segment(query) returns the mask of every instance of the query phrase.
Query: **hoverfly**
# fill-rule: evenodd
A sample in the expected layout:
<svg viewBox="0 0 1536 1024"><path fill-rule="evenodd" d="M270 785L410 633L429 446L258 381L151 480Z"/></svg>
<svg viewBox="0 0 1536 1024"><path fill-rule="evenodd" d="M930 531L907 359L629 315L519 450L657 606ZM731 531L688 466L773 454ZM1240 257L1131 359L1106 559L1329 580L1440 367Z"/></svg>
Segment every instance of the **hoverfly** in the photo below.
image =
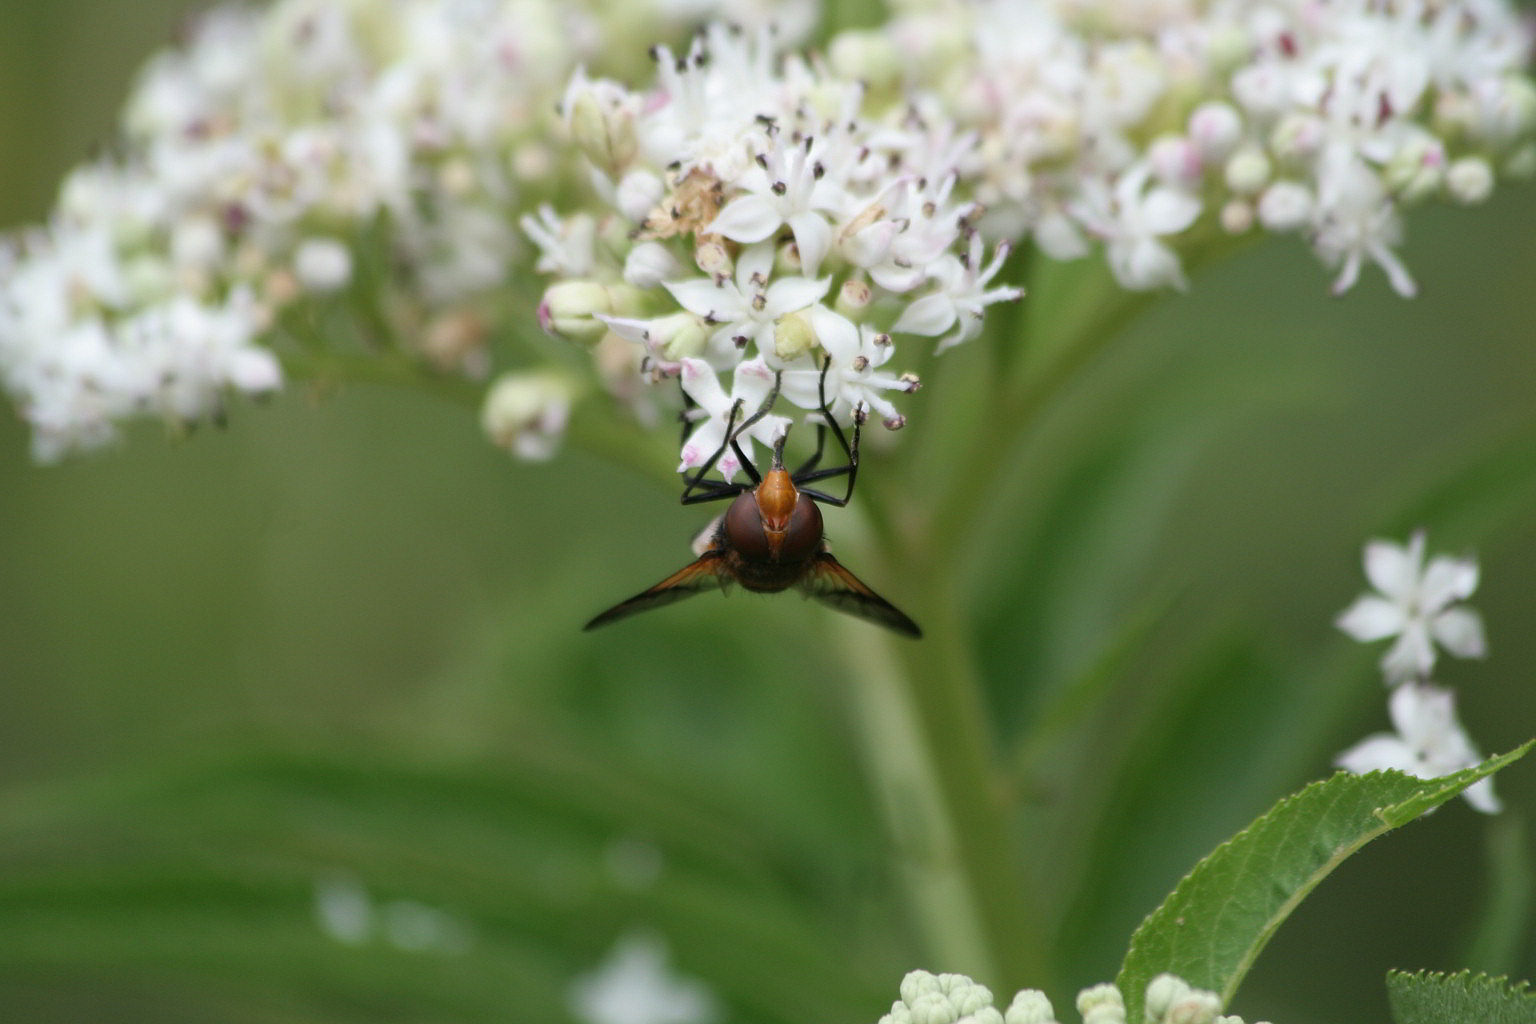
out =
<svg viewBox="0 0 1536 1024"><path fill-rule="evenodd" d="M683 505L733 498L728 510L708 526L695 545L696 560L648 589L594 617L584 628L589 630L639 612L669 604L709 589L724 589L734 582L753 592L778 592L794 587L832 607L918 639L922 632L914 621L863 583L831 554L826 543L818 500L841 508L849 502L857 474L861 418L856 417L851 446L826 405L824 368L820 385L821 413L815 453L792 474L782 463L787 430L775 440L770 471L761 475L740 447L740 433L766 415L779 393L778 379L760 409L728 433L719 447L684 484ZM732 450L751 483L732 483L704 478L728 449ZM845 465L818 469L829 429L848 460ZM806 485L846 475L846 492L840 498ZM729 416L733 424L740 409L740 401Z"/></svg>

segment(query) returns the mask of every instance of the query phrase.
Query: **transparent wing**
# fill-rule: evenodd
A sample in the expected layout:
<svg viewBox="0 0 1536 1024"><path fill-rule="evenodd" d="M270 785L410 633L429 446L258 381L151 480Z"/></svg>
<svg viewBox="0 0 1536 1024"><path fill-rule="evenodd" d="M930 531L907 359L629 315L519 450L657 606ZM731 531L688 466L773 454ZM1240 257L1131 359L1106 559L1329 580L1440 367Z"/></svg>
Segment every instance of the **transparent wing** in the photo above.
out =
<svg viewBox="0 0 1536 1024"><path fill-rule="evenodd" d="M886 627L908 637L921 638L921 630L913 620L873 591L844 566L829 552L823 551L817 555L809 573L801 585L808 595L836 609Z"/></svg>
<svg viewBox="0 0 1536 1024"><path fill-rule="evenodd" d="M706 551L696 560L645 591L601 613L587 623L583 629L590 630L637 613L669 604L709 589L722 589L725 580L719 575L723 553L713 549Z"/></svg>

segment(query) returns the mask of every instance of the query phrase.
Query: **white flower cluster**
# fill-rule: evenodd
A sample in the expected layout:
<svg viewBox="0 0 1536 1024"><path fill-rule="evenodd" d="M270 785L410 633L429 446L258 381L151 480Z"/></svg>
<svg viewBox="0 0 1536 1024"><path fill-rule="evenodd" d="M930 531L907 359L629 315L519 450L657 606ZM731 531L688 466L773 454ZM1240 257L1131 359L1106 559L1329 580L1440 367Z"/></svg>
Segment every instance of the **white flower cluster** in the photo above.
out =
<svg viewBox="0 0 1536 1024"><path fill-rule="evenodd" d="M1456 717L1454 692L1432 684L1429 677L1437 659L1437 645L1458 657L1481 658L1487 653L1482 620L1477 611L1457 604L1475 591L1480 573L1475 559L1438 556L1425 563L1425 535L1416 531L1406 547L1376 539L1365 546L1365 573L1377 592L1362 595L1338 617L1335 625L1354 639L1365 642L1397 637L1380 662L1385 682L1392 689L1388 708L1395 732L1371 735L1337 757L1337 765L1355 773L1392 768L1423 779L1444 776L1481 763L1482 758ZM1470 786L1462 795L1478 810L1493 814L1502 809L1489 777Z"/></svg>
<svg viewBox="0 0 1536 1024"><path fill-rule="evenodd" d="M989 259L969 223L975 204L956 195L957 175L971 142L899 104L873 109L860 82L833 75L818 63L777 56L769 32L744 32L715 24L682 55L657 47L658 81L644 93L577 74L562 105L571 135L589 159L604 212L561 218L547 209L524 225L542 252L541 267L561 274L541 306L541 321L554 333L611 349L622 339L630 344L629 365L643 365L655 379L677 377L697 408L698 426L683 443L680 471L704 464L736 424L757 411L778 381L780 397L816 417L824 399L833 419L846 424L873 414L894 430L905 420L885 394L915 390L917 377L887 371L899 334L941 338L939 349L976 335L986 305L1019 296L1017 288L988 288L1006 249ZM765 415L740 435L744 452L756 441L769 444L790 425L782 415ZM740 466L729 451L717 466L727 480Z"/></svg>
<svg viewBox="0 0 1536 1024"><path fill-rule="evenodd" d="M1046 994L1028 988L1017 993L1005 1011L995 1008L990 990L961 974L932 974L919 970L908 973L901 984L901 997L881 1019L879 1024L1057 1024L1055 1013ZM1243 1024L1241 1017L1221 1014L1221 1003L1214 993L1194 988L1170 973L1157 976L1148 986L1145 998L1146 1024ZM1086 988L1077 997L1077 1009L1085 1024L1128 1024L1123 994L1111 983Z"/></svg>
<svg viewBox="0 0 1536 1024"><path fill-rule="evenodd" d="M536 190L554 188L564 172L551 143L554 107L573 68L612 41L669 32L668 19L706 17L715 7L766 9L763 3L657 0L611 11L559 0L280 0L266 8L232 6L214 10L192 23L185 44L150 61L125 107L113 156L71 173L49 224L0 242L0 381L34 429L34 454L44 461L110 441L123 419L149 414L178 425L217 415L228 391L255 395L279 388L285 374L271 346L299 299L343 301L358 349L420 358L437 369L479 376L489 368L485 342L502 310L493 303L525 249L515 223ZM310 348L334 353L338 342L306 321ZM790 13L808 21L803 0Z"/></svg>
<svg viewBox="0 0 1536 1024"><path fill-rule="evenodd" d="M960 128L977 132L981 142L965 174L1004 236L1030 236L1053 259L1079 258L1099 241L1120 284L1132 289L1185 285L1182 257L1218 238L1256 231L1300 234L1336 273L1334 291L1349 289L1366 261L1380 266L1398 293L1413 295L1415 283L1393 250L1402 237L1401 208L1436 195L1471 204L1487 198L1498 174L1529 175L1536 166L1536 88L1522 75L1530 58L1532 33L1515 8L1503 0L1162 0L1156 3L1070 0L911 0L908 14L886 30L847 38L832 51L840 69L916 82L934 91Z"/></svg>

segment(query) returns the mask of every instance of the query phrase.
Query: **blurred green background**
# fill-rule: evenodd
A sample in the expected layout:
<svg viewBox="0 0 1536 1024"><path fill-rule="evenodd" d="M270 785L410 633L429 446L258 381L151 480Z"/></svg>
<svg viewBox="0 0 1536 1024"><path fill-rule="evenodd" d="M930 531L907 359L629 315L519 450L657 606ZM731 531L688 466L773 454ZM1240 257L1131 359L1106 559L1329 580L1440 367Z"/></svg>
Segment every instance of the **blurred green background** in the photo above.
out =
<svg viewBox="0 0 1536 1024"><path fill-rule="evenodd" d="M823 610L795 599L703 599L589 636L579 623L679 565L702 518L653 482L572 450L543 467L514 463L484 442L472 412L419 394L360 386L320 395L298 384L268 406L237 405L228 426L174 441L142 425L119 448L46 469L30 463L24 426L0 417L0 1016L19 1021L565 1021L567 984L637 926L664 936L681 971L708 981L732 1020L875 1024L908 968L928 965L890 869ZM1265 242L1198 276L1189 294L1167 296L1054 406L1016 463L997 466L1011 538L990 556L1016 571L980 574L968 608L999 734L1032 720L1059 679L1083 672L1128 615L1172 600L1149 639L1113 671L1134 698L1093 714L1075 756L1034 772L1028 800L1096 796L1039 838L1042 859L1069 849L1090 883L1072 892L1059 942L1066 986L1111 978L1130 930L1198 857L1387 720L1374 657L1333 630L1332 619L1364 586L1359 551L1366 537L1429 527L1431 551L1478 552L1491 659L1441 667L1484 751L1504 751L1536 734L1536 323L1536 194L1521 184L1478 209L1424 209L1411 216L1405 255L1423 295L1403 302L1373 272L1345 299L1327 297L1328 274L1295 242ZM1510 811L1487 821L1458 803L1355 857L1279 932L1233 1009L1286 1024L1384 1016L1383 970L1475 966L1536 978L1528 902L1536 776L1523 764L1497 780ZM184 0L0 2L0 226L40 222L63 172L104 145L134 70L186 16ZM468 929L468 949L449 954L332 941L313 920L312 885L340 871L376 896L442 908ZM913 446L982 364L979 345L922 368L930 387L906 402ZM899 606L927 584L886 563L855 568ZM896 475L901 452L870 458L865 473ZM613 867L635 852L659 879Z"/></svg>

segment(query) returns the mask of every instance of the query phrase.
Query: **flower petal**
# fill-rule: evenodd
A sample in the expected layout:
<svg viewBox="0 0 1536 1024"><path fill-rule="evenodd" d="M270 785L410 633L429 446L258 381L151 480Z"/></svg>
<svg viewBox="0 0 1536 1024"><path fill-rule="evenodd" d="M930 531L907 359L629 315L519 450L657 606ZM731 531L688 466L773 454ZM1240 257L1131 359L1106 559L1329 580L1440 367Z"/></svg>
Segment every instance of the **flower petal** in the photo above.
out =
<svg viewBox="0 0 1536 1024"><path fill-rule="evenodd" d="M1430 560L1422 581L1420 603L1427 613L1432 613L1455 601L1467 598L1474 592L1478 584L1479 570L1476 560L1440 556Z"/></svg>
<svg viewBox="0 0 1536 1024"><path fill-rule="evenodd" d="M953 301L946 293L934 293L918 299L905 309L891 329L892 333L910 333L929 336L942 334L955 324L957 314Z"/></svg>
<svg viewBox="0 0 1536 1024"><path fill-rule="evenodd" d="M1431 634L1449 653L1459 657L1481 658L1487 655L1486 643L1482 621L1479 613L1469 608L1456 607L1445 610L1431 620L1429 626Z"/></svg>
<svg viewBox="0 0 1536 1024"><path fill-rule="evenodd" d="M808 211L796 214L790 218L789 224L793 232L804 275L814 277L831 246L832 230L825 217L818 213Z"/></svg>
<svg viewBox="0 0 1536 1024"><path fill-rule="evenodd" d="M1358 774L1374 771L1391 769L1415 774L1420 767L1412 749L1397 736L1385 732L1367 737L1335 758L1335 765L1345 770Z"/></svg>
<svg viewBox="0 0 1536 1024"><path fill-rule="evenodd" d="M1433 667L1437 657L1424 623L1420 620L1409 620L1400 637L1381 659L1380 663L1387 685L1394 686L1409 680L1426 678Z"/></svg>
<svg viewBox="0 0 1536 1024"><path fill-rule="evenodd" d="M1406 548L1389 541L1373 540L1366 545L1364 560L1365 573L1372 586L1387 597L1402 600L1417 589L1424 548L1424 533L1420 531L1414 534Z"/></svg>
<svg viewBox="0 0 1536 1024"><path fill-rule="evenodd" d="M1485 814L1496 814L1502 812L1503 804L1493 791L1493 779L1488 776L1474 783L1463 791L1462 795L1473 808Z"/></svg>
<svg viewBox="0 0 1536 1024"><path fill-rule="evenodd" d="M1370 642L1397 634L1403 629L1405 621L1403 610L1400 606L1379 596L1367 594L1360 597L1335 620L1335 626L1359 642Z"/></svg>
<svg viewBox="0 0 1536 1024"><path fill-rule="evenodd" d="M754 243L769 238L783 223L783 219L775 203L761 195L744 195L728 203L705 230L709 233L719 234L732 240L745 243Z"/></svg>

